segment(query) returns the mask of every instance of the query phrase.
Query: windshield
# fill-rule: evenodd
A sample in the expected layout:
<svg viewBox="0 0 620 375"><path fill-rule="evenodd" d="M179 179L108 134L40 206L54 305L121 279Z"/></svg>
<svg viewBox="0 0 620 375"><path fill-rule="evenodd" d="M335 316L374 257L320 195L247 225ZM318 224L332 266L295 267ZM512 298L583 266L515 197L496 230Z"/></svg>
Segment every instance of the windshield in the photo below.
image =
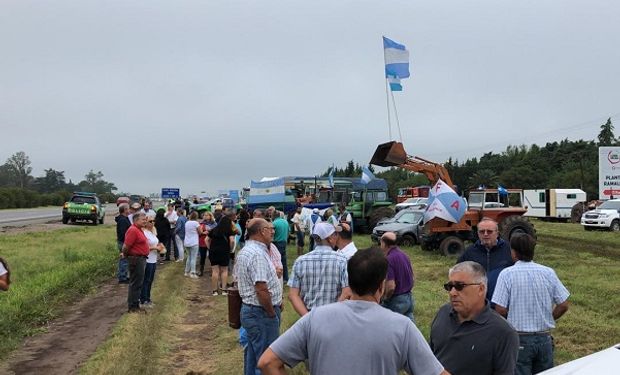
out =
<svg viewBox="0 0 620 375"><path fill-rule="evenodd" d="M395 220L400 223L413 224L417 224L420 220L422 218L423 214L419 212L404 212Z"/></svg>
<svg viewBox="0 0 620 375"><path fill-rule="evenodd" d="M77 196L75 196L71 198L71 202L76 203L82 204L84 203L91 204L95 204L96 202L95 198L93 197Z"/></svg>
<svg viewBox="0 0 620 375"><path fill-rule="evenodd" d="M616 201L611 201L611 200L603 203L597 208L602 209L620 210L620 200Z"/></svg>

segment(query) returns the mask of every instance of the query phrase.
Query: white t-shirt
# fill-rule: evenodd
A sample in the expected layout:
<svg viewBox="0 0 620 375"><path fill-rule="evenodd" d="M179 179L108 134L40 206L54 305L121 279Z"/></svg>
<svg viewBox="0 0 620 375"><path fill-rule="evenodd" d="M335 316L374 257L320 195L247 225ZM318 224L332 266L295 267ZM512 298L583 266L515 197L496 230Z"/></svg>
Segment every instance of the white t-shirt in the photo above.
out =
<svg viewBox="0 0 620 375"><path fill-rule="evenodd" d="M168 212L168 211L164 214L165 218L169 221L171 229L172 228L176 227L175 226L176 221L178 220L178 216L176 212L176 211L173 210L172 212Z"/></svg>
<svg viewBox="0 0 620 375"><path fill-rule="evenodd" d="M148 242L149 248L156 246L159 242L157 236L149 230L143 229L143 231L146 237ZM157 261L158 255L158 251L156 250L152 250L152 248L149 252L146 262L149 263L156 263Z"/></svg>
<svg viewBox="0 0 620 375"><path fill-rule="evenodd" d="M357 251L357 249L354 243L352 242L349 243L349 244L342 249L338 249L340 250L336 251L346 256L347 260L349 260Z"/></svg>
<svg viewBox="0 0 620 375"><path fill-rule="evenodd" d="M304 231L306 227L306 223L304 219L300 213L295 213L291 221L299 226L300 230Z"/></svg>
<svg viewBox="0 0 620 375"><path fill-rule="evenodd" d="M191 220L186 222L185 227L185 231L184 246L189 247L198 246L199 242L199 237L198 232L199 222Z"/></svg>
<svg viewBox="0 0 620 375"><path fill-rule="evenodd" d="M0 263L0 276L2 276L8 273L8 272L2 263Z"/></svg>

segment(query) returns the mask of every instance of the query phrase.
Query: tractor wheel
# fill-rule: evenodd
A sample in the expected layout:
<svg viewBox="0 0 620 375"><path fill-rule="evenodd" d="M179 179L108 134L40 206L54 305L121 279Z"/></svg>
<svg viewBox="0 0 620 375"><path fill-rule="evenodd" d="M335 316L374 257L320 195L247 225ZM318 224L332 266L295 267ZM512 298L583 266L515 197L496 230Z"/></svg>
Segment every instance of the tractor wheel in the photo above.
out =
<svg viewBox="0 0 620 375"><path fill-rule="evenodd" d="M614 219L616 220L613 220L609 228L610 231L616 232L620 231L620 222L618 219Z"/></svg>
<svg viewBox="0 0 620 375"><path fill-rule="evenodd" d="M371 212L369 216L367 221L368 225L366 229L370 234L378 222L379 221L384 218L390 218L394 216L394 210L388 207L379 207Z"/></svg>
<svg viewBox="0 0 620 375"><path fill-rule="evenodd" d="M401 243L402 246L411 247L416 245L416 241L415 237L409 234L405 234L402 238Z"/></svg>
<svg viewBox="0 0 620 375"><path fill-rule="evenodd" d="M583 214L585 210L585 203L581 202L574 205L571 210L571 222L574 223L579 223Z"/></svg>
<svg viewBox="0 0 620 375"><path fill-rule="evenodd" d="M456 236L449 236L442 240L439 246L440 250L445 256L450 257L459 257L465 250L464 241Z"/></svg>
<svg viewBox="0 0 620 375"><path fill-rule="evenodd" d="M533 225L525 218L517 215L513 215L505 218L499 225L499 231L500 235L504 240L509 242L512 236L517 233L526 233L530 235L535 239L537 238L535 229Z"/></svg>

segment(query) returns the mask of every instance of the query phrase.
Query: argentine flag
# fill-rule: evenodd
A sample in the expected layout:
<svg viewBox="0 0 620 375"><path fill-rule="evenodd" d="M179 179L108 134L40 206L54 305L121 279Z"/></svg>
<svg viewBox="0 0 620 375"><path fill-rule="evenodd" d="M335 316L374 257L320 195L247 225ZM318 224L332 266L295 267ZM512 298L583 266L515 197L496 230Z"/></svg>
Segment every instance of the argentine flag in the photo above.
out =
<svg viewBox="0 0 620 375"><path fill-rule="evenodd" d="M409 68L409 52L404 45L400 44L389 39L390 38L383 37L385 67L386 78L391 77L400 79L410 77Z"/></svg>
<svg viewBox="0 0 620 375"><path fill-rule="evenodd" d="M371 171L365 166L362 167L362 172L361 181L366 184L367 184L373 179L375 179L375 177Z"/></svg>

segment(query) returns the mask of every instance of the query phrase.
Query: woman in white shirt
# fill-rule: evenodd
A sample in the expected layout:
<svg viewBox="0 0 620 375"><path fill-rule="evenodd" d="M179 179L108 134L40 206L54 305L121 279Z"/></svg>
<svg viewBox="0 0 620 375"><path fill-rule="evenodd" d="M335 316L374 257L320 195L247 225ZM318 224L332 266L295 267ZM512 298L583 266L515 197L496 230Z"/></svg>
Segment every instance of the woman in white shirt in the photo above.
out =
<svg viewBox="0 0 620 375"><path fill-rule="evenodd" d="M154 224L155 218L155 211L150 211L147 215L147 225L142 229L147 239L150 251L147 258L144 277L140 299L140 303L145 307L153 307L153 304L151 300L151 290L155 274L158 257L159 253L165 253L165 246L159 242Z"/></svg>
<svg viewBox="0 0 620 375"><path fill-rule="evenodd" d="M194 210L190 215L188 220L185 224L185 231L184 246L189 255L186 261L185 270L185 276L188 276L192 278L198 278L196 271L196 262L199 245L199 232L198 213Z"/></svg>

